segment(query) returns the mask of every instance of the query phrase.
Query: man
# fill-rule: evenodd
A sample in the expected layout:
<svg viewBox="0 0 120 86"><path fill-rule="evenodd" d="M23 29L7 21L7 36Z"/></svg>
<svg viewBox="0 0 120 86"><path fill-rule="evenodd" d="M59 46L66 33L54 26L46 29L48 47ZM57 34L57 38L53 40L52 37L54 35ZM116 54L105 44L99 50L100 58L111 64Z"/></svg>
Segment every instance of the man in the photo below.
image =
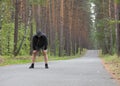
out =
<svg viewBox="0 0 120 86"><path fill-rule="evenodd" d="M28 68L32 69L30 68L34 68L34 64L36 57L37 53L41 50L42 50L44 57L45 64L45 68L48 69L48 60L47 49L48 43L47 38L45 34L39 31L33 36L32 44L33 44L32 60L32 63L30 67Z"/></svg>

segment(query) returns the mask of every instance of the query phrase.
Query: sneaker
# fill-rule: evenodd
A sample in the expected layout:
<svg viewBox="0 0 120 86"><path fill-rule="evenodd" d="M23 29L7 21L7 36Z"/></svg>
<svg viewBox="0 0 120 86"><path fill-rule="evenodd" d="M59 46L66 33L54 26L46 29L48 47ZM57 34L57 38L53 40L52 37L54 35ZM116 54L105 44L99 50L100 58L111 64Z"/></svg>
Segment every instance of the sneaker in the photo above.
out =
<svg viewBox="0 0 120 86"><path fill-rule="evenodd" d="M45 68L48 69L49 68L47 63L46 65L45 63Z"/></svg>
<svg viewBox="0 0 120 86"><path fill-rule="evenodd" d="M32 63L30 67L29 68L29 69L34 68L34 64Z"/></svg>

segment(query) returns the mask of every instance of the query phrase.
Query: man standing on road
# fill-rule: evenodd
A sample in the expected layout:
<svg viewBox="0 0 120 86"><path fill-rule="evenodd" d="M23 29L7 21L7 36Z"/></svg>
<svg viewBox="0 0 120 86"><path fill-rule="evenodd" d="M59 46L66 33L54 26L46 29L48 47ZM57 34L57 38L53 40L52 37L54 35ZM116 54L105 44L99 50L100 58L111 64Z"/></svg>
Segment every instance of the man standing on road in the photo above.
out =
<svg viewBox="0 0 120 86"><path fill-rule="evenodd" d="M34 64L36 57L37 53L41 50L42 50L44 57L45 64L45 68L48 69L48 58L47 51L48 41L46 35L40 31L38 31L33 37L32 44L33 48L32 57L32 63L30 67L28 68L32 69L30 68L34 68Z"/></svg>

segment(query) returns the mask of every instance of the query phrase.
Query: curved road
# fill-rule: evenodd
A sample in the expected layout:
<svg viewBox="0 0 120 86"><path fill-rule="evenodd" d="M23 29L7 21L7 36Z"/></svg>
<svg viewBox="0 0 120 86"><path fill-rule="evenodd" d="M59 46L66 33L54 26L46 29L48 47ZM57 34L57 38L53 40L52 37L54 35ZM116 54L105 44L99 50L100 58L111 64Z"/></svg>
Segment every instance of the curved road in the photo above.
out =
<svg viewBox="0 0 120 86"><path fill-rule="evenodd" d="M76 59L61 61L57 61L49 62L50 69L44 69L44 63L36 63L35 65L35 69L28 69L28 68L30 64L20 65L16 65L0 67L0 86L119 86L116 80L112 79L112 78L108 72L104 69L104 65L103 67L101 60L98 57L98 51L96 50L90 50L81 58Z"/></svg>

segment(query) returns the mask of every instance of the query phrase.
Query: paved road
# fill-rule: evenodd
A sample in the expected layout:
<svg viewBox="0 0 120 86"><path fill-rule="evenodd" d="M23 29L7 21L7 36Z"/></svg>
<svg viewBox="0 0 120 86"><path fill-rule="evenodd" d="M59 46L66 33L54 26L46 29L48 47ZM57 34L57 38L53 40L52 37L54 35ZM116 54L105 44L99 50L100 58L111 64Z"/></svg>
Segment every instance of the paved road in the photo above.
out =
<svg viewBox="0 0 120 86"><path fill-rule="evenodd" d="M86 54L86 55L81 58L71 60L59 61L49 62L50 69L44 69L44 63L36 63L35 68L36 69L28 69L28 66L31 64L21 65L14 65L10 66L0 67L0 86L118 86L116 80L112 79L110 75L108 73L104 68L104 67L101 62L101 61L98 57L98 51L93 50L89 50Z"/></svg>

